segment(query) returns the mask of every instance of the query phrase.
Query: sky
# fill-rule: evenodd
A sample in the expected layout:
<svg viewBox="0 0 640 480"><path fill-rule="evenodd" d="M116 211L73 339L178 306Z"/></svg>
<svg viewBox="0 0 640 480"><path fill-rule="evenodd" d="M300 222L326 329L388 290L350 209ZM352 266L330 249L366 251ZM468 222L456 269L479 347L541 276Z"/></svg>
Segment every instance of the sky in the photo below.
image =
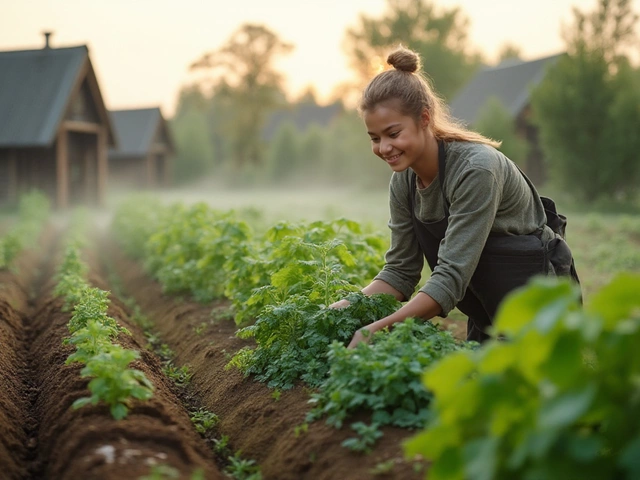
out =
<svg viewBox="0 0 640 480"><path fill-rule="evenodd" d="M261 23L278 34L281 39L294 45L294 51L276 64L286 79L286 91L291 98L298 96L311 85L321 101L327 100L341 82L348 81L352 75L343 46L346 29L357 25L360 13L379 18L385 11L387 0L108 0L0 0L0 51L40 48L44 45L43 31L52 31L51 43L54 48L87 44L107 108L114 109L160 106L165 116L172 116L180 88L194 80L187 67L204 53L221 47L244 22ZM505 43L517 45L526 60L562 52L561 25L571 22L573 5L587 12L596 6L597 0L434 0L438 8L459 7L470 22L468 32L469 44L493 61ZM633 0L635 12L640 11L640 0Z"/></svg>

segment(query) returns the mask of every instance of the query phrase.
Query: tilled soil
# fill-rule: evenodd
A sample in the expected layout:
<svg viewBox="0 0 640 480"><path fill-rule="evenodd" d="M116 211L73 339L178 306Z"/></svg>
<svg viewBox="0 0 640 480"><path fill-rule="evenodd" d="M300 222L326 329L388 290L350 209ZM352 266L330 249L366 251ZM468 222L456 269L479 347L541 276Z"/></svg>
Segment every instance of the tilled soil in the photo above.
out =
<svg viewBox="0 0 640 480"><path fill-rule="evenodd" d="M132 336L121 334L117 340L123 347L140 351L142 357L130 365L144 372L155 387L153 399L145 402L133 401L128 417L118 422L112 418L107 407L102 405L88 406L75 410L70 405L77 399L89 395L87 380L80 377L81 366L77 364L65 365L66 358L75 350L62 342L69 335L67 326L71 313L62 311L62 300L51 297L53 273L57 256L56 236L50 232L38 249L23 254L18 262L18 271L0 271L0 366L3 375L0 388L0 451L1 479L22 480L137 479L150 473L153 466L165 465L174 469L181 479L188 479L194 471L201 470L207 480L224 478L215 464L210 449L196 432L170 381L166 378L157 357L142 347L144 337L131 323L125 312L116 305L110 307L109 315L132 332ZM101 278L94 276L89 281L95 284L105 284Z"/></svg>
<svg viewBox="0 0 640 480"><path fill-rule="evenodd" d="M233 321L217 318L216 313L225 304L204 305L185 299L163 294L161 286L147 275L139 263L126 257L113 241L105 239L101 248L104 267L117 275L125 294L133 298L144 314L152 321L158 333L174 352L176 365L187 365L192 374L191 387L205 407L220 417L219 434L229 436L233 450L241 450L242 456L256 460L265 479L290 480L312 479L351 480L378 478L416 479L424 477L424 471L416 473L413 463L403 460L402 441L416 433L405 429L385 427L383 436L370 455L353 452L339 444L355 434L346 426L338 430L320 421L310 424L306 432L301 427L310 408L308 404L310 389L301 385L277 395L263 384L242 376L237 370L225 368L232 355L242 347L252 343L235 337L236 327ZM395 462L393 467L386 475L376 476L371 471L381 462ZM362 420L368 421L367 415L363 414L352 421Z"/></svg>

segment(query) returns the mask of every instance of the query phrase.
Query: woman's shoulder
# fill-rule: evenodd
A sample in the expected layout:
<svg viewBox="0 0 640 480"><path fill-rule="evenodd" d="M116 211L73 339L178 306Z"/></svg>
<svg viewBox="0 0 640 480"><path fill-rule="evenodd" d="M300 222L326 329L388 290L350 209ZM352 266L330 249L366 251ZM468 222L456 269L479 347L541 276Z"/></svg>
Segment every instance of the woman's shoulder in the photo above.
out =
<svg viewBox="0 0 640 480"><path fill-rule="evenodd" d="M504 155L495 148L490 145L477 142L454 141L447 144L447 159L451 161L447 163L459 163L465 167L473 167L493 169L509 160Z"/></svg>

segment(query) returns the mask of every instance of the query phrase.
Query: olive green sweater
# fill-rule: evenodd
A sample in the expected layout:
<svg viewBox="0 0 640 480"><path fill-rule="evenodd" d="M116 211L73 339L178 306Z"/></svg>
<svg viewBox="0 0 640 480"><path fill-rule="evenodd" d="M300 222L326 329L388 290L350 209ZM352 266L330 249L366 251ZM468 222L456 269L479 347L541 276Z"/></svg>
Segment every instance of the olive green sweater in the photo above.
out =
<svg viewBox="0 0 640 480"><path fill-rule="evenodd" d="M489 233L513 235L530 234L543 227L543 242L556 235L546 224L546 216L539 196L534 187L529 185L514 163L496 149L483 144L467 142L452 142L445 144L446 160L445 190L450 212L448 228L439 249L438 264L420 291L430 295L442 308L442 316L447 315L463 297L478 262ZM412 170L392 174L390 185L390 215L391 243L385 257L385 267L375 278L389 284L409 299L420 281L424 258L413 228L409 198ZM441 220L445 215L439 177L425 188L416 188L415 213L419 221L430 222Z"/></svg>

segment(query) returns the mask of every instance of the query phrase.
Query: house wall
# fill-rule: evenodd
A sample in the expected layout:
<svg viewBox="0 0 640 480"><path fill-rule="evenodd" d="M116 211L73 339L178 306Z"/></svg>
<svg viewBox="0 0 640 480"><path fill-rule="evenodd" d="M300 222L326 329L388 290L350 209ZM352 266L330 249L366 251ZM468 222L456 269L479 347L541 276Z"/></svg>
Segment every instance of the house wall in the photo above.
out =
<svg viewBox="0 0 640 480"><path fill-rule="evenodd" d="M55 153L53 148L12 148L10 149L0 149L0 204L15 204L20 195L34 189L38 189L47 195L51 200L55 202L56 186Z"/></svg>
<svg viewBox="0 0 640 480"><path fill-rule="evenodd" d="M113 158L109 158L109 167L108 182L110 191L122 191L143 188L147 187L148 176L147 165L147 157L123 157Z"/></svg>

